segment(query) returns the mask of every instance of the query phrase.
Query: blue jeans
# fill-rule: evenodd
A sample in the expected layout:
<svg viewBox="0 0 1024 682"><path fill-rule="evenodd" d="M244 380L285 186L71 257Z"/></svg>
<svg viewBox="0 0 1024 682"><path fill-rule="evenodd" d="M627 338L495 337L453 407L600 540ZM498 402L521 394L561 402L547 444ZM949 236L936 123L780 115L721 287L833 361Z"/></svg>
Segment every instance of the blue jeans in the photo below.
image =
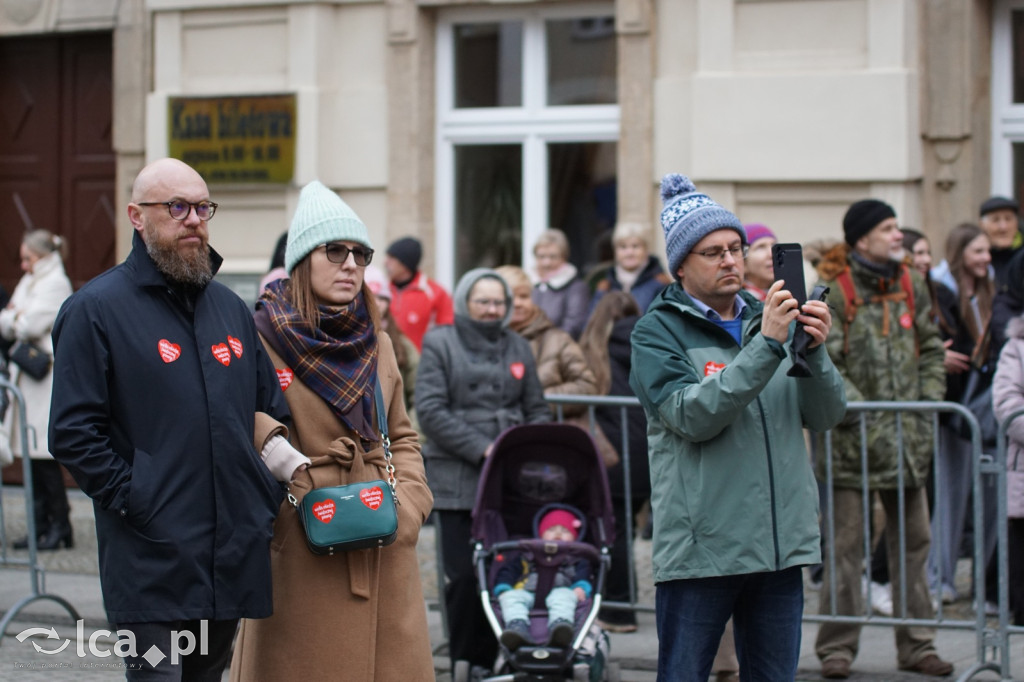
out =
<svg viewBox="0 0 1024 682"><path fill-rule="evenodd" d="M659 641L658 682L707 682L712 665L726 622L733 616L736 648L742 682L791 680L795 678L800 652L803 591L801 567L793 567L782 571L673 581L658 584L656 588L656 616Z"/></svg>

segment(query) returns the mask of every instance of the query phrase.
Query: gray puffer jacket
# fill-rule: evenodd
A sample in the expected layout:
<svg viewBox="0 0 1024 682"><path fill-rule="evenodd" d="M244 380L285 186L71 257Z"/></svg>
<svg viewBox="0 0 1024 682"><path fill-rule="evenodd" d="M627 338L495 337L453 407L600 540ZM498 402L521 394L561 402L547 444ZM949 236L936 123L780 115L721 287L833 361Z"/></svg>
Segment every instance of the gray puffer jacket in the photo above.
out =
<svg viewBox="0 0 1024 682"><path fill-rule="evenodd" d="M472 508L485 451L503 430L513 425L551 421L550 411L544 399L531 348L523 338L506 328L511 309L511 295L506 285L507 314L504 320L497 322L474 321L468 314L467 297L475 282L483 277L493 277L505 284L493 270L476 269L463 276L456 288L454 297L455 325L432 328L425 336L416 382L415 399L421 429L427 440L423 452L429 484L434 496L434 508L442 510L467 510Z"/></svg>

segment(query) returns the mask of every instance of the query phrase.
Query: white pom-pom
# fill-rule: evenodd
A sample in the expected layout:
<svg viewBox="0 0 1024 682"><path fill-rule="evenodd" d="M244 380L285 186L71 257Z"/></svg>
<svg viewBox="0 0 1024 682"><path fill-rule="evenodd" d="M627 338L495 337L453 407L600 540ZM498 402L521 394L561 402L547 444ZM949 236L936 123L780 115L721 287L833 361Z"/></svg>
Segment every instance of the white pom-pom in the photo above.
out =
<svg viewBox="0 0 1024 682"><path fill-rule="evenodd" d="M662 181L660 191L663 202L667 202L674 197L682 194L696 191L696 187L688 177L677 173L672 173L665 176Z"/></svg>

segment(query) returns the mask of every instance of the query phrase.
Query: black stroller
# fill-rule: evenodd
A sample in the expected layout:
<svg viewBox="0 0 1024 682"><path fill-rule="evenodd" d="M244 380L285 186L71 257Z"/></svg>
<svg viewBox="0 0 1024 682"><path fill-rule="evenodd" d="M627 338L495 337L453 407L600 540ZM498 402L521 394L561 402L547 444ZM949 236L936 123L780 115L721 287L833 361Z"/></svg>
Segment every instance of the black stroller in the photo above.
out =
<svg viewBox="0 0 1024 682"><path fill-rule="evenodd" d="M610 561L609 553L614 537L614 520L605 467L590 436L577 426L553 423L512 427L499 436L483 468L473 511L472 537L475 544L474 560L483 607L498 642L505 625L498 600L492 596L496 571L495 558L503 552L518 552L535 563L538 578L534 608L530 610L530 632L535 642L545 642L548 625L544 601L560 566L585 559L592 567L593 595L577 605L572 642L563 647L546 644L528 644L511 651L502 644L493 672L470 669L468 661L456 661L452 682L482 681L535 682L570 680L597 682L618 680L618 668L608 663L608 636L595 622ZM550 542L534 538L533 520L539 509L556 502L573 506L585 515L584 536L573 542Z"/></svg>

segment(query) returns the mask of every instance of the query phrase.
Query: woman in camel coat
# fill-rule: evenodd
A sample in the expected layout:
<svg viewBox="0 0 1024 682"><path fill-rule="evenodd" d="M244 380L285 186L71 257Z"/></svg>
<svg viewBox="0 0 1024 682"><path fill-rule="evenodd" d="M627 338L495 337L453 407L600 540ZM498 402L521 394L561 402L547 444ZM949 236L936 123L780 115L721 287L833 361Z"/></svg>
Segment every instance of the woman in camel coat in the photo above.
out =
<svg viewBox="0 0 1024 682"><path fill-rule="evenodd" d="M296 510L286 501L278 512L271 548L274 612L269 619L242 621L231 667L231 680L246 681L300 679L384 681L434 680L434 671L416 549L419 531L432 506L417 439L405 411L401 380L390 339L379 330L376 307L362 276L372 254L366 228L341 198L316 181L303 189L289 233L286 263L291 279L272 283L258 302L256 325L272 358L293 417L290 443L311 459L310 467L293 481L289 492L300 500L311 489L388 477L374 407L374 384L379 380L385 402L398 499L399 536L391 546L320 556L310 553Z"/></svg>

